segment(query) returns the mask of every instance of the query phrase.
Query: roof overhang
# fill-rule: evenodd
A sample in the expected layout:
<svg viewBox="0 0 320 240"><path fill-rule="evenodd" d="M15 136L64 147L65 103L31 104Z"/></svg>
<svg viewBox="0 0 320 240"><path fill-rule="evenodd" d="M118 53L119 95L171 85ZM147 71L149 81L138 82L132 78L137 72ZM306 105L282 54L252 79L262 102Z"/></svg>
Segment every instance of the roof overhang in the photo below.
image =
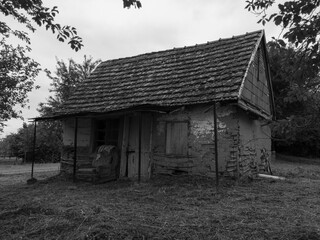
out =
<svg viewBox="0 0 320 240"><path fill-rule="evenodd" d="M129 114L133 114L137 112L151 112L164 113L168 113L178 108L181 108L181 106L169 106L165 107L161 106L143 105L140 106L112 111L99 112L87 111L80 112L64 113L48 116L40 117L30 118L35 121L56 120L61 120L69 118L82 117L98 117L107 115L110 116L116 116Z"/></svg>
<svg viewBox="0 0 320 240"><path fill-rule="evenodd" d="M60 120L69 118L80 117L89 117L112 116L116 116L128 114L133 114L139 112L148 112L165 113L169 113L176 110L180 109L184 106L192 106L202 104L211 104L214 102L218 102L227 104L231 102L235 103L237 101L237 97L233 98L227 97L229 98L218 99L211 101L205 101L181 104L171 105L167 106L163 106L148 104L135 106L122 109L118 109L106 111L84 111L78 112L60 113L54 114L56 115L49 116L30 118L30 120L38 121L51 120Z"/></svg>
<svg viewBox="0 0 320 240"><path fill-rule="evenodd" d="M273 118L273 116L267 113L256 107L248 102L241 99L239 99L237 103L238 106L242 109L246 111L249 111L258 116L271 121Z"/></svg>

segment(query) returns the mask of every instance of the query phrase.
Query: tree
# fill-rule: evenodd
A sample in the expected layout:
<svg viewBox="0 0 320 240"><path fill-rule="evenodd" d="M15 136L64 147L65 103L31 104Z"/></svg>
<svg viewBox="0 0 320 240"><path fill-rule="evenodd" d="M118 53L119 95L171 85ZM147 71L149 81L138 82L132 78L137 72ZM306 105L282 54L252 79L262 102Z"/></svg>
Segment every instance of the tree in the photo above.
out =
<svg viewBox="0 0 320 240"><path fill-rule="evenodd" d="M24 149L20 146L24 146L23 145L18 136L16 133L12 133L8 135L3 139L2 140L1 147L3 147L2 151L3 151L4 156L9 157L23 157Z"/></svg>
<svg viewBox="0 0 320 240"><path fill-rule="evenodd" d="M55 22L55 17L59 12L56 6L51 9L44 6L42 0L3 0L0 4L0 13L8 17L9 16L13 17L16 21L28 29L29 31L34 32L36 31L34 24L45 27L47 30L51 30L53 34L56 34L57 39L63 42L68 39L68 44L70 44L71 48L77 51L82 47L82 39L78 36L75 28L70 26L62 26L58 23ZM0 20L0 33L6 38L10 37L12 34L28 44L30 44L30 39L27 32L22 31L18 30L14 30L6 23Z"/></svg>
<svg viewBox="0 0 320 240"><path fill-rule="evenodd" d="M138 0L123 0L123 7L126 8L130 8L132 6L136 8L141 8L142 6L141 2Z"/></svg>
<svg viewBox="0 0 320 240"><path fill-rule="evenodd" d="M35 78L38 74L40 70L40 65L31 58L27 56L27 52L31 51L30 46L30 40L28 32L14 29L5 21L0 20L0 32L2 39L0 36L0 51L1 55L0 64L0 92L4 94L0 96L0 130L1 132L5 122L11 118L16 118L20 116L21 112L15 111L13 107L16 105L23 107L28 103L27 97L27 93L31 91L34 86ZM63 26L55 22L55 17L59 12L57 7L49 8L45 6L41 0L2 0L0 3L0 13L6 17L11 17L24 27L30 32L34 33L36 30L35 24L52 32L58 40L63 42L67 41L71 48L77 51L83 46L82 39L78 36L75 28L70 26ZM141 8L141 3L137 0L123 0L123 4L124 8L128 8L132 7ZM19 38L27 46L13 46L7 43L8 38L12 36Z"/></svg>
<svg viewBox="0 0 320 240"><path fill-rule="evenodd" d="M51 9L45 6L41 0L2 0L0 4L0 13L6 16L12 16L13 18L32 32L36 31L34 24L45 27L47 30L51 30L53 34L56 34L57 39L63 42L67 40L71 47L73 49L77 51L83 46L82 39L78 36L75 28L70 26L62 26L58 23L55 22L55 17L59 12L57 7L55 6ZM26 43L30 44L30 39L27 32L17 30L13 30L6 22L0 21L0 33L7 39L11 34L17 37ZM140 0L123 0L123 4L124 8L129 8L132 6L139 8L143 7L142 6Z"/></svg>
<svg viewBox="0 0 320 240"><path fill-rule="evenodd" d="M38 162L55 162L60 160L60 147L62 139L61 138L61 128L47 127L52 123L48 122L47 123L43 122L37 124L36 144L35 149L35 160ZM22 158L24 162L28 161L32 161L33 156L34 130L34 125L24 123L22 128L19 128L16 133L12 133L6 136L0 143L1 150L0 154L11 157Z"/></svg>
<svg viewBox="0 0 320 240"><path fill-rule="evenodd" d="M276 115L279 120L273 123L273 135L275 139L276 150L280 152L288 152L297 155L312 155L316 156L320 154L320 146L315 139L320 139L320 123L318 120L320 117L320 83L319 78L320 62L316 63L314 59L309 58L304 51L290 47L284 47L273 41L268 43L268 48L270 60L273 88L276 105Z"/></svg>
<svg viewBox="0 0 320 240"><path fill-rule="evenodd" d="M101 63L101 60L93 60L91 56L90 57L84 56L84 59L82 63L76 63L73 59L69 59L67 64L62 60L57 60L57 64L55 73L54 77L50 71L46 70L48 77L52 80L50 92L52 92L55 94L47 99L48 103L40 103L39 108L38 109L42 116L49 115L62 104L68 99L75 89L77 84L82 81L89 76L92 71Z"/></svg>
<svg viewBox="0 0 320 240"><path fill-rule="evenodd" d="M5 121L11 118L17 118L22 113L16 111L14 108L15 105L19 105L24 108L28 102L27 93L33 90L35 79L40 70L40 64L27 56L27 52L31 51L30 46L30 39L28 33L24 31L12 29L6 22L0 20L0 33L2 37L0 40L0 55L1 53L0 66L0 130L1 132ZM27 29L32 32L36 31L34 24L45 27L47 30L51 30L56 36L59 41L68 41L72 49L79 50L82 46L82 39L78 36L75 28L68 26L62 26L54 21L55 17L58 13L57 6L50 9L44 6L41 0L3 0L0 4L0 13L7 17L11 17ZM26 46L14 46L7 43L8 38L12 36L18 37Z"/></svg>
<svg viewBox="0 0 320 240"><path fill-rule="evenodd" d="M47 103L40 103L38 111L40 112L41 116L49 116L67 100L73 92L79 82L83 81L85 78L89 77L90 74L102 60L93 60L92 57L86 57L85 55L82 63L76 63L73 59L69 59L67 63L62 60L57 60L56 70L54 74L47 70L48 77L52 80L51 89L53 96L51 96L47 99ZM37 129L37 159L42 159L45 161L58 161L60 157L60 148L62 145L62 127L60 123L55 121L39 121Z"/></svg>
<svg viewBox="0 0 320 240"><path fill-rule="evenodd" d="M4 38L0 42L1 47L0 52L1 56L0 73L0 121L0 131L5 123L1 122L9 119L18 117L19 113L12 108L17 104L20 104L23 108L27 103L27 93L33 89L35 78L40 70L39 64L24 54L29 50L20 46L15 48L10 45L5 44Z"/></svg>
<svg viewBox="0 0 320 240"><path fill-rule="evenodd" d="M258 23L264 24L272 22L283 30L280 35L268 44L271 68L271 76L273 85L276 107L276 113L278 121L273 124L273 135L275 139L275 145L278 151L285 151L299 155L320 155L320 145L316 143L320 136L320 124L318 120L320 116L320 95L319 91L320 83L319 73L320 67L319 41L320 25L319 0L287 0L282 3L278 4L278 10L270 13L270 7L276 4L277 0L246 0L247 5L246 9L261 17Z"/></svg>
<svg viewBox="0 0 320 240"><path fill-rule="evenodd" d="M245 8L261 17L258 23L262 23L263 25L270 21L273 21L275 25L282 27L283 37L288 43L293 44L294 47L302 49L312 58L319 58L319 44L320 22L320 16L319 12L320 0L296 0L286 1L282 4L278 4L278 10L280 11L271 14L267 13L269 8L276 3L276 0L246 0L247 6ZM279 44L285 46L286 42L281 39L277 39Z"/></svg>

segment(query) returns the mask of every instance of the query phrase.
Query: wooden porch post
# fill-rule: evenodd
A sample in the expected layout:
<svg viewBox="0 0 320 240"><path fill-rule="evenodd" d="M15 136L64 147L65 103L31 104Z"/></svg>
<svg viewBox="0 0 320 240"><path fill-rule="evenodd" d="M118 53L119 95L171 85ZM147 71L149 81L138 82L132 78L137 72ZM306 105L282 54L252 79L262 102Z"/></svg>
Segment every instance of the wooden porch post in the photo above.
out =
<svg viewBox="0 0 320 240"><path fill-rule="evenodd" d="M213 106L214 122L214 137L215 155L215 161L216 179L216 186L218 190L219 182L219 173L218 156L218 135L217 118L216 107L216 103L215 101Z"/></svg>
<svg viewBox="0 0 320 240"><path fill-rule="evenodd" d="M141 144L142 140L141 142L142 136L141 138L142 132L142 114L140 111L139 116L139 151L138 156L139 160L138 165L138 181L140 184L141 178L141 148L142 150Z"/></svg>
<svg viewBox="0 0 320 240"><path fill-rule="evenodd" d="M74 128L74 154L73 171L73 182L76 182L76 172L77 156L77 139L78 123L78 119L79 118L75 117Z"/></svg>
<svg viewBox="0 0 320 240"><path fill-rule="evenodd" d="M33 179L34 171L35 156L36 140L36 120L34 120L34 133L33 146L33 150L32 163L31 178L32 179Z"/></svg>

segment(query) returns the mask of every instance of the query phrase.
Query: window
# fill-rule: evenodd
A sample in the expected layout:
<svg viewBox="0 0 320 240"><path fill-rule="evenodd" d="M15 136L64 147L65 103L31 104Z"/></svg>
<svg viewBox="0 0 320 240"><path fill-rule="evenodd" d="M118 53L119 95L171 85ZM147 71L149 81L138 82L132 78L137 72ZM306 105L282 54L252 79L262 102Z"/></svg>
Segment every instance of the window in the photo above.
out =
<svg viewBox="0 0 320 240"><path fill-rule="evenodd" d="M166 125L166 154L171 155L178 155L185 156L187 155L187 151L188 131L188 123L186 122L167 122Z"/></svg>
<svg viewBox="0 0 320 240"><path fill-rule="evenodd" d="M117 146L118 145L119 127L119 119L105 119L101 120L97 120L96 123L96 131L95 146L97 147L103 145L113 145Z"/></svg>

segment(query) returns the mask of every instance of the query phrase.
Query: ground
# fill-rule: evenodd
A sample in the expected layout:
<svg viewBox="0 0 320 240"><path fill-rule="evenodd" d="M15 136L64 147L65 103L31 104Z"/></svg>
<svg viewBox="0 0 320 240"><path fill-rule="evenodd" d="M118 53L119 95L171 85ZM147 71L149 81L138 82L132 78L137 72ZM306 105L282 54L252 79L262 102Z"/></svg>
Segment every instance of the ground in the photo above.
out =
<svg viewBox="0 0 320 240"><path fill-rule="evenodd" d="M35 177L41 180L31 185L26 185L26 180L30 178L30 174L0 175L0 239L291 239L320 239L320 165L316 163L301 163L297 161L281 161L277 160L272 166L275 175L284 176L288 179L281 181L258 179L250 181L235 182L231 180L224 179L217 191L214 180L203 177L177 176L158 176L149 181L140 184L128 181L120 181L97 185L86 183L75 183L60 176L56 176L57 171L42 173L36 172Z"/></svg>

